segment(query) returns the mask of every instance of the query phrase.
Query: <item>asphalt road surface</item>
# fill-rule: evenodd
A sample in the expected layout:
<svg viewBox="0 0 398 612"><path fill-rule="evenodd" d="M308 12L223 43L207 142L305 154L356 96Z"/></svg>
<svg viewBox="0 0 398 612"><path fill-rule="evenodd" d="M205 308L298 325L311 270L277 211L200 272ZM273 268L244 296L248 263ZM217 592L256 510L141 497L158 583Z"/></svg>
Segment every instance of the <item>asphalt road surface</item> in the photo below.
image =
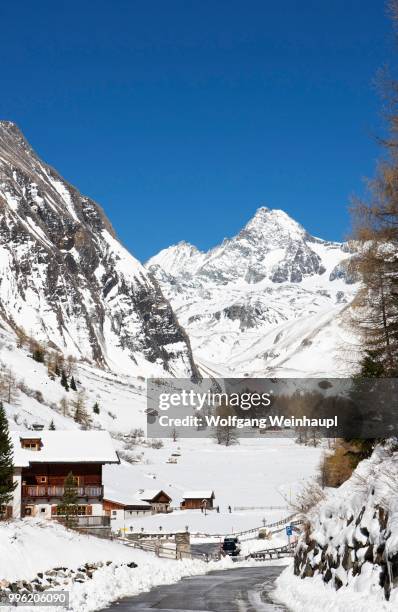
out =
<svg viewBox="0 0 398 612"><path fill-rule="evenodd" d="M214 571L206 575L186 578L173 585L161 586L135 597L125 598L107 608L107 612L126 612L131 611L148 612L155 611L170 612L174 611L185 612L279 612L287 610L284 606L271 602L270 593L274 587L274 581L285 566L261 566L256 567L236 568L229 570Z"/></svg>

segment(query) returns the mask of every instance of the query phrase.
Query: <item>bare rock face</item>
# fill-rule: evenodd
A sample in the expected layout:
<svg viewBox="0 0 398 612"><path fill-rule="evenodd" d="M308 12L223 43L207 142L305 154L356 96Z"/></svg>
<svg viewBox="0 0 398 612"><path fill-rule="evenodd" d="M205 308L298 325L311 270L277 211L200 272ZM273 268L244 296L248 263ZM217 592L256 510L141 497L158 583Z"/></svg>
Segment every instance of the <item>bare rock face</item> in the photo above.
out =
<svg viewBox="0 0 398 612"><path fill-rule="evenodd" d="M14 123L1 121L0 129L0 314L11 325L22 328L29 334L65 352L112 369L129 373L169 373L173 375L196 377L198 373L192 357L189 341L156 281L150 277L142 265L122 246L102 209L92 200L82 195L53 169L39 159Z"/></svg>

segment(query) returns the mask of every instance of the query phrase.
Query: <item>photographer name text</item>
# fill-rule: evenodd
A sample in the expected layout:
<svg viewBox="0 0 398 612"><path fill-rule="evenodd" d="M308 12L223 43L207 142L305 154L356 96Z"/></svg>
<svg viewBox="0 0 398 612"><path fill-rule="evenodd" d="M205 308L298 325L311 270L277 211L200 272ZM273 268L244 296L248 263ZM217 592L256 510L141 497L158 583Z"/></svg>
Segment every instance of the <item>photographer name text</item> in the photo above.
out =
<svg viewBox="0 0 398 612"><path fill-rule="evenodd" d="M240 429L249 427L262 429L273 428L292 428L301 427L324 428L336 428L338 425L338 417L328 418L309 418L305 416L299 418L294 416L290 417L270 415L266 417L258 418L244 418L233 415L225 417L218 415L200 415L202 416L189 415L177 418L162 414L159 418L159 424L163 427L179 427L196 428L205 426L212 427L228 427Z"/></svg>

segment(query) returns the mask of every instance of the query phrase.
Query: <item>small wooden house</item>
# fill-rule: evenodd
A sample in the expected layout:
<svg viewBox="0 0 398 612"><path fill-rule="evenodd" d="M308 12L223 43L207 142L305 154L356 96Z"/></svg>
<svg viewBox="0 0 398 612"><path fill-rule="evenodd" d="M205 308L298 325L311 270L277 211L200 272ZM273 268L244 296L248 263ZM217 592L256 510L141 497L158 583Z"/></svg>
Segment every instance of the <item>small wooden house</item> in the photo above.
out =
<svg viewBox="0 0 398 612"><path fill-rule="evenodd" d="M181 504L181 509L200 509L204 508L209 509L213 509L215 496L214 491L210 490L199 490L197 491L188 491L183 493L183 500Z"/></svg>
<svg viewBox="0 0 398 612"><path fill-rule="evenodd" d="M171 497L162 490L151 489L153 490L140 490L137 495L139 499L150 504L152 509L153 513L166 513L170 512Z"/></svg>

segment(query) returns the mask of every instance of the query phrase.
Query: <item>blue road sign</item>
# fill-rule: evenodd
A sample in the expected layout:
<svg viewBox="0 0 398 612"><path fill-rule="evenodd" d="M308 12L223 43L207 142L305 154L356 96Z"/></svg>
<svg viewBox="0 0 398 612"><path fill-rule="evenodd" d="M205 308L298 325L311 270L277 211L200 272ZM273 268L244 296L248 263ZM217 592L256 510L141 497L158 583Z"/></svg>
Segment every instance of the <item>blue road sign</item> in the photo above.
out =
<svg viewBox="0 0 398 612"><path fill-rule="evenodd" d="M288 536L292 536L293 532L292 526L291 525L287 525L286 528L286 535Z"/></svg>

